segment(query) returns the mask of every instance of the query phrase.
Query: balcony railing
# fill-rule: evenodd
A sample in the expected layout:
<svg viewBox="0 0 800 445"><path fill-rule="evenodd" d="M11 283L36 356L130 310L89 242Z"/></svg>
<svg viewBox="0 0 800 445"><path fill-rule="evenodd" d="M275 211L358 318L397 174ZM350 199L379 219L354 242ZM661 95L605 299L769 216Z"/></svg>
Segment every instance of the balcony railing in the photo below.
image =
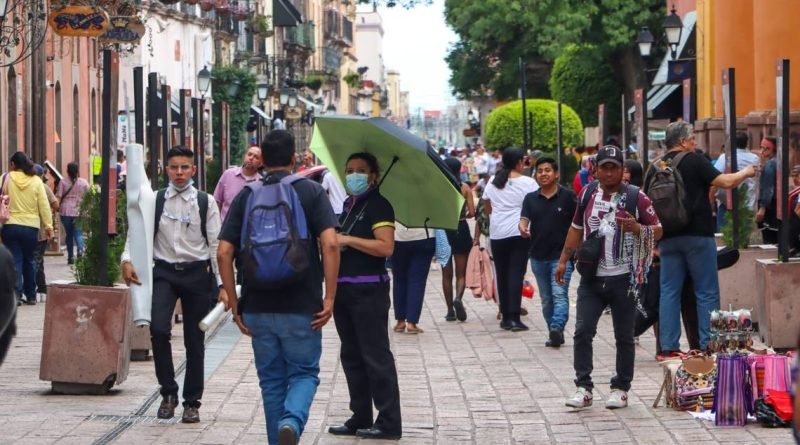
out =
<svg viewBox="0 0 800 445"><path fill-rule="evenodd" d="M315 24L312 22L306 22L294 27L287 27L285 30L285 37L284 44L288 46L296 46L307 50L314 51L315 49L315 41L314 36Z"/></svg>
<svg viewBox="0 0 800 445"><path fill-rule="evenodd" d="M341 18L339 14L336 10L326 10L325 12L324 33L324 37L328 39L338 39L341 34Z"/></svg>

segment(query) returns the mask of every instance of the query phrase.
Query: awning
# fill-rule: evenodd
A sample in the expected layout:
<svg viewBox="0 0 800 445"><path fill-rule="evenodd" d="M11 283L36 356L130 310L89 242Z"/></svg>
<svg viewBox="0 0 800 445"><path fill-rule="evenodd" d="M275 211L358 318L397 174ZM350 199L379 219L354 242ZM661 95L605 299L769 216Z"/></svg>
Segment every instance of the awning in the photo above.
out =
<svg viewBox="0 0 800 445"><path fill-rule="evenodd" d="M304 21L301 14L291 2L291 0L273 0L273 27L293 27L298 25Z"/></svg>
<svg viewBox="0 0 800 445"><path fill-rule="evenodd" d="M255 113L262 118L271 121L272 117L259 107L255 106L256 105L251 105L251 112Z"/></svg>
<svg viewBox="0 0 800 445"><path fill-rule="evenodd" d="M315 103L298 95L297 99L304 103L306 106L317 110L321 112L325 109L322 105L318 104Z"/></svg>
<svg viewBox="0 0 800 445"><path fill-rule="evenodd" d="M180 103L177 95L172 94L170 95L171 103L172 114L171 118L172 126L177 126L181 116ZM162 99L161 92L157 90L157 97L160 101Z"/></svg>

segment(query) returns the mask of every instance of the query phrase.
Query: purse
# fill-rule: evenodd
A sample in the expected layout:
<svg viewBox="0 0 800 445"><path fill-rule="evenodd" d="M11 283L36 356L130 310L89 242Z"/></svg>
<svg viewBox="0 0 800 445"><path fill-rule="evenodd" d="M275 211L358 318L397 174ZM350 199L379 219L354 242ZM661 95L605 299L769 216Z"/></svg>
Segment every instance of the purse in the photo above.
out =
<svg viewBox="0 0 800 445"><path fill-rule="evenodd" d="M702 409L711 409L713 405L715 387L717 379L717 367L713 358L698 351L690 351L687 357L683 359L674 375L674 384L672 405L676 410L691 411Z"/></svg>
<svg viewBox="0 0 800 445"><path fill-rule="evenodd" d="M576 252L575 268L578 271L582 278L589 279L595 278L599 264L603 246L604 237L600 237L597 231L589 234L587 238Z"/></svg>
<svg viewBox="0 0 800 445"><path fill-rule="evenodd" d="M719 355L718 360L718 376L714 396L715 426L744 426L747 421L748 413L752 411L750 376L748 370L747 357L740 355Z"/></svg>
<svg viewBox="0 0 800 445"><path fill-rule="evenodd" d="M8 177L7 173L3 175L2 185L0 185L0 225L6 224L10 217L10 197L8 194L8 188L6 184Z"/></svg>

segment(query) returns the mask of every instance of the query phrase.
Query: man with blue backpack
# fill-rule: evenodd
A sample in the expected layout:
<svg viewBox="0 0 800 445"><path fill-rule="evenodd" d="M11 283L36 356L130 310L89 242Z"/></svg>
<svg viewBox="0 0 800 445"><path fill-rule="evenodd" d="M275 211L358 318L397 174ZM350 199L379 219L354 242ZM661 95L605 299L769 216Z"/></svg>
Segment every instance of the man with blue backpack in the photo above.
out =
<svg viewBox="0 0 800 445"><path fill-rule="evenodd" d="M266 418L269 445L295 445L304 429L319 381L319 364L321 353L321 329L331 318L337 283L340 253L335 231L338 223L325 192L318 183L291 174L296 164L294 137L285 130L274 130L266 136L262 145L262 155L267 174L263 181L248 184L234 199L219 237L218 261L225 290L235 296L234 257L242 266L241 302L231 297L225 299L226 307L231 309L236 323L244 334L251 336Z"/></svg>

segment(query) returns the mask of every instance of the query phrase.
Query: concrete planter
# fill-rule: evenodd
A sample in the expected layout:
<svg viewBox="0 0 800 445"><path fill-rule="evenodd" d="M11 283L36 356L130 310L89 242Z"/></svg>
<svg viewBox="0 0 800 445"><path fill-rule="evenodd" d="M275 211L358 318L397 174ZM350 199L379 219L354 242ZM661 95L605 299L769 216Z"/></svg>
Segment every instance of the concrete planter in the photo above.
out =
<svg viewBox="0 0 800 445"><path fill-rule="evenodd" d="M755 275L755 261L762 259L772 259L777 258L777 248L771 244L761 246L753 246L740 250L740 257L737 263L732 267L719 271L720 301L721 309L726 310L731 306L734 310L744 308L751 310L754 323L758 320L758 308Z"/></svg>
<svg viewBox="0 0 800 445"><path fill-rule="evenodd" d="M52 382L53 391L71 394L104 394L114 385L122 383L128 376L132 319L131 301L128 289L76 285L72 284L53 284L48 287L48 297L46 305L40 371L40 379Z"/></svg>
<svg viewBox="0 0 800 445"><path fill-rule="evenodd" d="M800 333L800 301L797 297L800 286L800 259L795 258L788 262L784 263L771 259L767 260L757 260L755 268L757 293L759 308L758 312L759 330L763 341L766 345L780 349L793 349L797 347L798 337Z"/></svg>
<svg viewBox="0 0 800 445"><path fill-rule="evenodd" d="M148 359L150 350L152 349L150 330L150 326L136 326L132 324L131 328L130 357L130 361L144 361Z"/></svg>

